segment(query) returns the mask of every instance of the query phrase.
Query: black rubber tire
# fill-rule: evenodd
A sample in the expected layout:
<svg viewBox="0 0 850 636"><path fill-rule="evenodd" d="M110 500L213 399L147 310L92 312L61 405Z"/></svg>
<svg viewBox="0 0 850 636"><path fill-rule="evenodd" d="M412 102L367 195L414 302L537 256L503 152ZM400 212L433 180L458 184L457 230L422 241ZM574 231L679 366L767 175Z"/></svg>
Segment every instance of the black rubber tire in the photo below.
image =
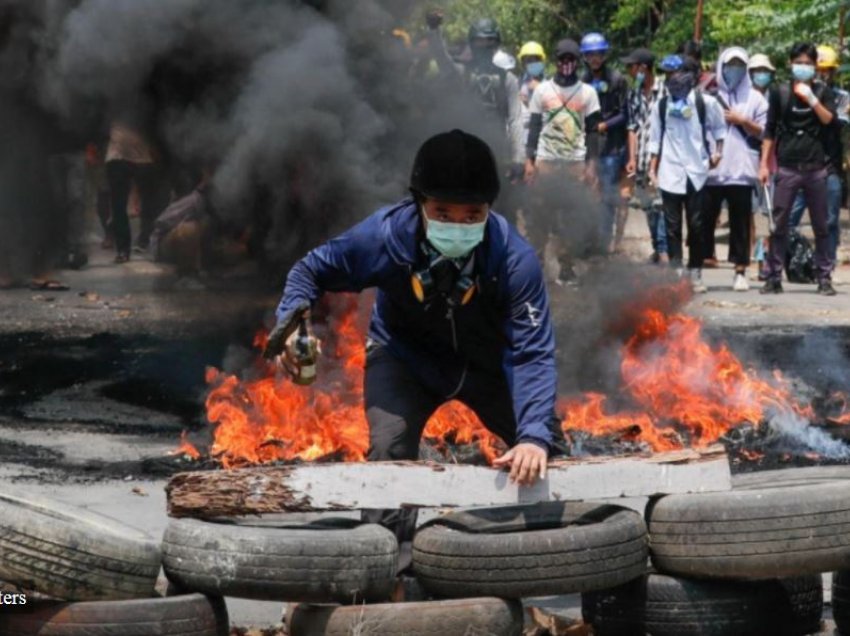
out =
<svg viewBox="0 0 850 636"><path fill-rule="evenodd" d="M831 601L833 618L840 633L850 635L850 569L833 573L832 586L832 599Z"/></svg>
<svg viewBox="0 0 850 636"><path fill-rule="evenodd" d="M153 597L161 559L159 547L153 538L114 519L57 501L18 493L5 488L0 495L0 580L59 599L73 601L114 600Z"/></svg>
<svg viewBox="0 0 850 636"><path fill-rule="evenodd" d="M542 504L490 508L449 514L423 527L415 536L413 546L413 564L416 575L426 590L435 596L455 598L489 596L512 598L566 594L616 586L644 574L647 568L647 537L645 524L640 514L617 506L588 503L547 502Z"/></svg>
<svg viewBox="0 0 850 636"><path fill-rule="evenodd" d="M850 480L850 466L846 465L839 466L820 466L800 467L762 471L732 475L732 486L734 490L754 490L752 489L787 487Z"/></svg>
<svg viewBox="0 0 850 636"><path fill-rule="evenodd" d="M661 572L695 578L777 578L813 574L850 567L850 496L845 482L830 482L793 486L690 495L671 495L659 499L648 512L653 565Z"/></svg>
<svg viewBox="0 0 850 636"><path fill-rule="evenodd" d="M346 603L387 600L393 590L398 557L398 546L393 533L377 525L346 522L340 524L324 523L271 527L264 524L255 527L246 521L236 524L212 523L189 519L172 520L166 530L163 543L163 567L168 579L185 590L213 595L293 602L331 602Z"/></svg>
<svg viewBox="0 0 850 636"><path fill-rule="evenodd" d="M287 627L289 636L348 636L359 633L386 636L465 636L472 634L485 634L489 636L521 636L523 628L523 612L521 602L494 598L476 598L456 600L406 603L394 603L345 607L331 606L299 605L287 613Z"/></svg>
<svg viewBox="0 0 850 636"><path fill-rule="evenodd" d="M199 594L192 595L124 601L109 601L74 603L44 602L30 603L23 607L7 608L0 614L0 636L227 636L230 632L226 608L223 599L212 599Z"/></svg>
<svg viewBox="0 0 850 636"><path fill-rule="evenodd" d="M582 594L582 613L585 621L593 626L595 636L635 636L649 633L653 636L802 636L820 631L823 606L822 578L818 575L779 580L755 581L697 581L655 574L650 575L614 589Z"/></svg>

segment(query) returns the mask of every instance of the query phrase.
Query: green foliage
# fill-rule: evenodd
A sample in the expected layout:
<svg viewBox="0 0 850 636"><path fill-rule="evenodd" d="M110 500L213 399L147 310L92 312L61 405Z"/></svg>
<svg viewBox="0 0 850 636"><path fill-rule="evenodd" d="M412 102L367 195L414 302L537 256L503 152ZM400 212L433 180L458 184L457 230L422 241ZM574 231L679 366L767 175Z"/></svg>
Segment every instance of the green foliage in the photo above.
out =
<svg viewBox="0 0 850 636"><path fill-rule="evenodd" d="M445 31L449 42L464 42L469 24L478 17L492 17L498 21L502 29L505 48L515 53L524 42L537 39L550 52L559 39L566 37L580 38L581 34L593 30L601 31L610 39L616 55L638 46L650 46L659 56L672 52L684 41L693 38L696 0L433 0L418 4L411 17L410 27L414 33L424 28L424 14L431 8L439 6L446 14ZM805 40L836 45L838 41L840 10L850 8L850 0L704 0L703 44L705 62L715 58L720 50L731 45L742 45L752 52L768 53L777 65L784 65L788 50L795 41Z"/></svg>

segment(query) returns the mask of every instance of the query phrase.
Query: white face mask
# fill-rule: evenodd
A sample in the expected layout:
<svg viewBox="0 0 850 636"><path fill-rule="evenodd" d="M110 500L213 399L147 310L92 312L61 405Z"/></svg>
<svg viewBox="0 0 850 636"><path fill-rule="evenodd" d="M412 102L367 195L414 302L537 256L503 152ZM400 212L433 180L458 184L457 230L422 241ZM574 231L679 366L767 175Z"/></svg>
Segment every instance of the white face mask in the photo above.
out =
<svg viewBox="0 0 850 636"><path fill-rule="evenodd" d="M425 216L426 222L426 238L437 251L448 258L461 258L471 253L483 240L487 222L487 217L481 223L459 223L443 222L430 219Z"/></svg>

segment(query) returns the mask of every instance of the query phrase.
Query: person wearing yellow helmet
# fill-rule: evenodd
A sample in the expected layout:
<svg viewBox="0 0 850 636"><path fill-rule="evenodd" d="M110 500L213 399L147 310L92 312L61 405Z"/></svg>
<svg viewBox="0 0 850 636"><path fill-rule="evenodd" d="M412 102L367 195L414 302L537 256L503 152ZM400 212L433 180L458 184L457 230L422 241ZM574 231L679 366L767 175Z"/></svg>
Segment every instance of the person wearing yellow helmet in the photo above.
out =
<svg viewBox="0 0 850 636"><path fill-rule="evenodd" d="M837 86L837 77L840 65L840 58L838 53L833 47L826 45L817 46L817 55L818 55L816 68L818 77L823 83L830 87L835 95L837 114L842 123L850 124L850 93L842 89Z"/></svg>
<svg viewBox="0 0 850 636"><path fill-rule="evenodd" d="M522 139L523 147L527 144L529 127L531 117L529 106L533 92L545 77L545 51L541 44L530 40L522 46L518 56L523 72L520 82L520 95L522 110L521 116L523 127L523 135Z"/></svg>

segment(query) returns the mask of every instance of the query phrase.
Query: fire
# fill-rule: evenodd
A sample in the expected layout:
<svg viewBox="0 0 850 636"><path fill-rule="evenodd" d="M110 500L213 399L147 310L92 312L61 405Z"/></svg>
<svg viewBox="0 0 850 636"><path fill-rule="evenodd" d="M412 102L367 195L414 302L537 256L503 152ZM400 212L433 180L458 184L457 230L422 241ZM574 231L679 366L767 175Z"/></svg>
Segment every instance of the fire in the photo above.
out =
<svg viewBox="0 0 850 636"><path fill-rule="evenodd" d="M196 460L200 458L201 454L194 445L189 442L187 438L187 432L183 431L181 434L181 443L178 448L170 452L169 455L180 456L184 456L190 459Z"/></svg>
<svg viewBox="0 0 850 636"><path fill-rule="evenodd" d="M791 413L812 420L813 408L796 404L789 386L778 371L768 378L746 366L724 345L712 345L704 336L700 320L677 312L689 293L684 285L649 290L641 300L618 314L618 321L610 325L609 336L622 339L620 372L622 389L616 403L626 407L619 411L610 406L609 397L595 393L558 401L565 433L578 430L622 440L643 442L656 451L712 444L732 428L745 423L758 426L774 414ZM226 467L295 459L310 461L323 458L364 462L368 451L369 439L362 390L366 355L363 330L357 323L357 296L340 295L333 302L343 305L331 310L318 382L311 387L296 386L261 358L245 380L210 367L206 379L210 389L206 402L207 418L215 427L211 454ZM489 462L505 450L501 441L487 431L472 411L455 401L441 407L428 422L423 436L451 460L452 444L475 444ZM841 410L831 421L850 424L850 416L843 394L830 395L830 410ZM266 332L256 336L254 346L260 350L266 344ZM191 456L198 456L197 451L184 439L181 449Z"/></svg>
<svg viewBox="0 0 850 636"><path fill-rule="evenodd" d="M295 385L264 362L258 362L259 379L245 380L212 368L208 369L206 380L211 389L206 400L207 418L216 427L211 452L225 467L297 459L308 461L329 457L350 461L364 461L369 448L369 438L362 393L365 359L364 335L357 324L357 297L343 297L339 320L331 322L329 332L334 341L330 350L322 356L331 360L330 369L324 369L316 385L305 387ZM500 442L486 430L471 410L454 402L445 405L434 414L426 426L424 437L437 441L437 447L446 450L445 441L451 440L457 443L478 443L485 457L492 459L501 452ZM260 348L265 345L266 333L260 333L254 340L255 347Z"/></svg>
<svg viewBox="0 0 850 636"><path fill-rule="evenodd" d="M622 347L621 376L624 396L632 407L631 411L609 414L605 412L606 397L593 394L562 402L565 430L576 429L598 434L609 434L634 425L640 428L640 437L655 450L673 450L687 444L699 447L715 442L732 427L745 423L758 425L775 412L795 412L804 416L811 416L810 409L796 404L786 383L778 372L769 380L748 368L724 345L713 347L704 337L699 319L680 314L667 315L658 309L645 308L633 334Z"/></svg>

